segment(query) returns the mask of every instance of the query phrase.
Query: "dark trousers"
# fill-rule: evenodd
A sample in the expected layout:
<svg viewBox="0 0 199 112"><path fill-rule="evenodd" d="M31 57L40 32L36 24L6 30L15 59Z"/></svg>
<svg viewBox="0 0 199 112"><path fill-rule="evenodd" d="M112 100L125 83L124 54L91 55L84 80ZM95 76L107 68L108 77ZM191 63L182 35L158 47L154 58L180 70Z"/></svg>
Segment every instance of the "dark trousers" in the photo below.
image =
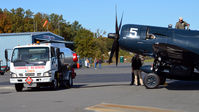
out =
<svg viewBox="0 0 199 112"><path fill-rule="evenodd" d="M134 83L134 81L135 77L133 72L132 71L131 81L131 85L135 84Z"/></svg>

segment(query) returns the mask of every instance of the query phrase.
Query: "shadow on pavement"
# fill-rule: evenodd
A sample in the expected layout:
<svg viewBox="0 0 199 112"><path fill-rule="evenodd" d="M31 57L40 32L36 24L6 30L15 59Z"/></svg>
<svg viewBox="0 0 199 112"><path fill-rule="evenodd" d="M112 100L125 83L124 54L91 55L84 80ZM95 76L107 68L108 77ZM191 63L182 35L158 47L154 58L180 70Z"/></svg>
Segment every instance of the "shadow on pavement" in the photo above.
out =
<svg viewBox="0 0 199 112"><path fill-rule="evenodd" d="M121 86L129 86L129 84L102 84L96 85L98 84L94 85L80 84L78 85L73 85L73 87L71 89L75 88L73 89L83 88L93 88L106 87ZM53 91L57 91L68 90L65 88L59 88L55 90L52 89L48 87L44 87L46 88L28 88L22 91L23 92L42 92Z"/></svg>
<svg viewBox="0 0 199 112"><path fill-rule="evenodd" d="M107 87L120 86L127 86L128 85L129 87L129 84L106 84L102 85L104 84L101 84L97 85L81 85L78 87L75 88L94 88L103 87Z"/></svg>
<svg viewBox="0 0 199 112"><path fill-rule="evenodd" d="M81 84L79 85L73 85L72 89L73 88L82 88L87 86L87 84Z"/></svg>
<svg viewBox="0 0 199 112"><path fill-rule="evenodd" d="M49 87L43 87L39 88L27 88L22 91L23 92L41 92L54 91L60 91L69 89L71 88L61 88L53 89Z"/></svg>
<svg viewBox="0 0 199 112"><path fill-rule="evenodd" d="M47 87L45 88L27 88L21 92L41 92L54 91L58 91L65 90L65 88L52 89Z"/></svg>
<svg viewBox="0 0 199 112"><path fill-rule="evenodd" d="M176 81L168 83L168 86L164 87L167 88L169 90L199 90L199 81Z"/></svg>
<svg viewBox="0 0 199 112"><path fill-rule="evenodd" d="M65 88L61 87L56 89L53 89L49 87L43 87L39 88L27 88L21 92L42 92L53 91L57 91L68 90L71 88ZM74 86L70 89L75 88L80 88L86 86L86 84L82 85L72 85Z"/></svg>

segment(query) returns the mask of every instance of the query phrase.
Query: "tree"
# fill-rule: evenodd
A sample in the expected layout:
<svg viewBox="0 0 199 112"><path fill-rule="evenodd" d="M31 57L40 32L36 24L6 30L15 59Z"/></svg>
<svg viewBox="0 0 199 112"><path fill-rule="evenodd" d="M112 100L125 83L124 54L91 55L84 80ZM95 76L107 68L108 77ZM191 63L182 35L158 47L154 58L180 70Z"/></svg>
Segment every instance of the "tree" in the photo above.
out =
<svg viewBox="0 0 199 112"><path fill-rule="evenodd" d="M104 58L108 56L108 49L106 48L107 44L106 46L107 42L106 44L106 38L95 38L96 43L95 41L97 47L95 55L95 57L99 59L100 58L104 59Z"/></svg>
<svg viewBox="0 0 199 112"><path fill-rule="evenodd" d="M70 35L66 38L69 38L69 40L74 40L75 39L78 32L79 31L84 28L81 26L81 23L80 25L78 21L74 21L67 30L67 33Z"/></svg>
<svg viewBox="0 0 199 112"><path fill-rule="evenodd" d="M84 57L91 58L89 57L94 58L95 56L95 51L97 47L96 48L96 44L93 37L93 33L88 30L84 29L80 29L77 33L76 37L75 38L75 45L76 49L75 50L78 54L79 55L83 58Z"/></svg>
<svg viewBox="0 0 199 112"><path fill-rule="evenodd" d="M25 11L25 18L32 18L34 13L29 9Z"/></svg>
<svg viewBox="0 0 199 112"><path fill-rule="evenodd" d="M15 10L15 14L13 18L15 20L11 21L14 22L11 24L13 24L15 29L12 29L16 32L24 32L24 20L23 22L24 14L25 14L24 9L20 8L18 8Z"/></svg>
<svg viewBox="0 0 199 112"><path fill-rule="evenodd" d="M43 19L43 15L40 13L36 13L34 16L34 20L33 18L34 24L34 31L38 32L39 31L44 31L43 24L44 23Z"/></svg>
<svg viewBox="0 0 199 112"><path fill-rule="evenodd" d="M25 11L24 25L24 32L33 32L34 30L34 23L32 18L33 16L33 12L28 9L28 10Z"/></svg>
<svg viewBox="0 0 199 112"><path fill-rule="evenodd" d="M103 36L103 35L107 34L105 33L107 32L99 29L98 28L95 34L95 37L98 38L102 38Z"/></svg>
<svg viewBox="0 0 199 112"><path fill-rule="evenodd" d="M5 10L4 11L3 13L1 10L0 15L0 33L11 33L11 31L12 25L9 11Z"/></svg>

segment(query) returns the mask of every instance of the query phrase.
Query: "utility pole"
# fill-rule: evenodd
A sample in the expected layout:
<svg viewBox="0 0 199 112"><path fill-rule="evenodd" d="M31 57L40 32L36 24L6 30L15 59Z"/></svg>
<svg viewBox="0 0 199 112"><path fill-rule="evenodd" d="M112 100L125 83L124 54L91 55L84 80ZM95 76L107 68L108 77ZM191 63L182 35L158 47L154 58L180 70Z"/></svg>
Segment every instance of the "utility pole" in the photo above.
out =
<svg viewBox="0 0 199 112"><path fill-rule="evenodd" d="M34 31L35 33L35 19L33 22Z"/></svg>

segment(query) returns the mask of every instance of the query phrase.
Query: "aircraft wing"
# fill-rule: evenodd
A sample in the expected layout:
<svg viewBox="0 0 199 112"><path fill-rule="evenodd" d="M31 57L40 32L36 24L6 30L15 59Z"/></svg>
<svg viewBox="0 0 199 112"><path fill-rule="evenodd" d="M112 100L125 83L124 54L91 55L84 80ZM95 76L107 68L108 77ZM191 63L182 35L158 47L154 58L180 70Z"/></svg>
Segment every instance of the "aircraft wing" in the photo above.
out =
<svg viewBox="0 0 199 112"><path fill-rule="evenodd" d="M173 45L162 43L157 43L159 44L154 44L153 46L154 54L158 56L159 57L163 58L165 60L170 61L176 63L182 64L183 63L191 63L198 62L199 60L199 55L196 54L183 48Z"/></svg>

